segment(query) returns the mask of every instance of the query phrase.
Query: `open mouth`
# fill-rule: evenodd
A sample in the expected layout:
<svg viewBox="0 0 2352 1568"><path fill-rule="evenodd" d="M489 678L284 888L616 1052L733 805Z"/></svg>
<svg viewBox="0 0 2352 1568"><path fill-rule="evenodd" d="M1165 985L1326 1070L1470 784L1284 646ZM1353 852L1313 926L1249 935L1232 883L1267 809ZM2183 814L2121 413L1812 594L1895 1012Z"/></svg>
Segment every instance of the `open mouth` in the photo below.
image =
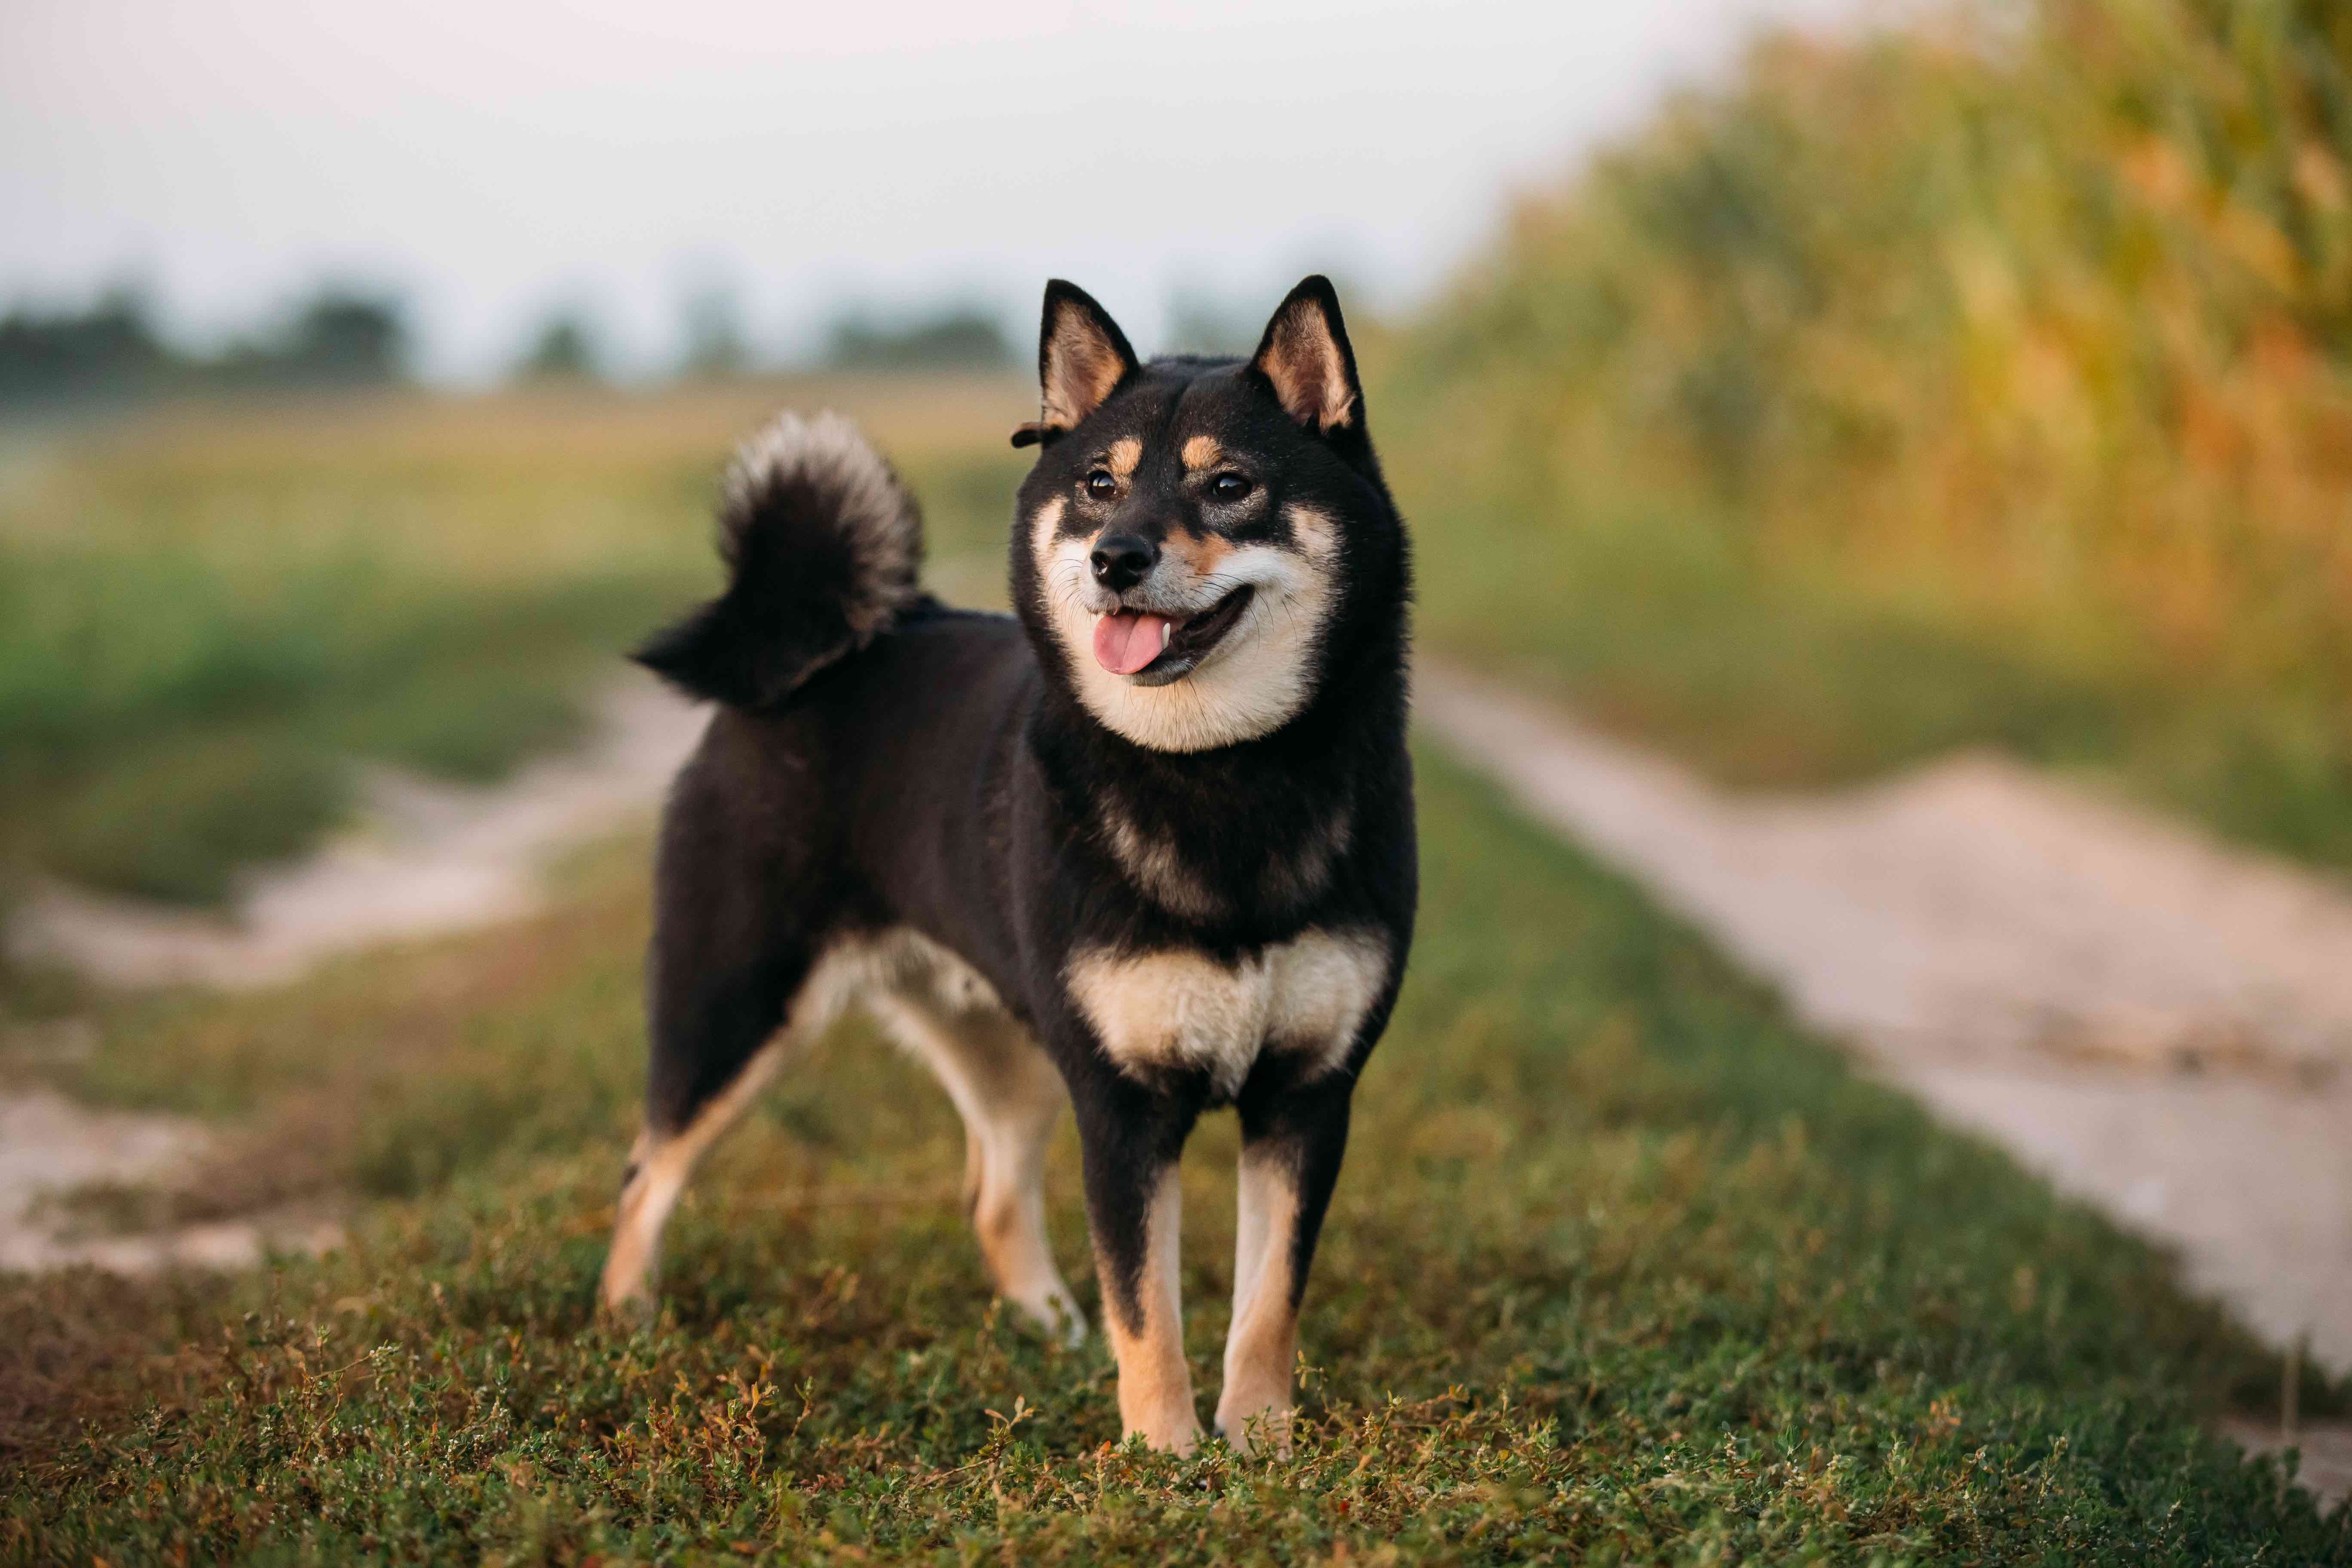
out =
<svg viewBox="0 0 2352 1568"><path fill-rule="evenodd" d="M1189 673L1240 619L1255 591L1245 584L1203 612L1181 621L1157 613L1123 609L1097 617L1094 635L1094 655L1103 668L1145 687L1164 684Z"/></svg>

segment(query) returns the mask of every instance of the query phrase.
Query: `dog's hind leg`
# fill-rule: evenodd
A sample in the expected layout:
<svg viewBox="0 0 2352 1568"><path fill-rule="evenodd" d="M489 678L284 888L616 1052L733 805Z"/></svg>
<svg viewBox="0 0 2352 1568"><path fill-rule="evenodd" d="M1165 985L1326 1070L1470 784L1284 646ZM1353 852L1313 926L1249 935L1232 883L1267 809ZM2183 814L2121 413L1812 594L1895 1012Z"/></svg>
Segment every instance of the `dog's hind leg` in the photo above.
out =
<svg viewBox="0 0 2352 1568"><path fill-rule="evenodd" d="M1013 1018L992 1006L959 1007L918 987L901 986L869 994L866 1004L896 1038L931 1068L960 1111L966 1132L965 1200L996 1290L1048 1331L1075 1343L1087 1333L1087 1322L1055 1266L1045 1226L1042 1181L1046 1145L1066 1096L1059 1074L1039 1046Z"/></svg>
<svg viewBox="0 0 2352 1568"><path fill-rule="evenodd" d="M732 763L723 714L701 752L681 775L665 822L656 879L656 921L647 969L648 1065L645 1124L623 1182L614 1237L602 1279L601 1298L609 1310L637 1310L648 1300L663 1228L698 1163L751 1105L791 1047L823 1031L844 1001L845 969L817 922L832 912L803 846L742 809L721 785Z"/></svg>
<svg viewBox="0 0 2352 1568"><path fill-rule="evenodd" d="M693 963L654 963L653 1048L646 1121L624 1178L613 1242L603 1276L601 1294L606 1309L627 1312L648 1301L662 1230L698 1163L751 1106L790 1055L812 1043L836 1019L866 974L866 954L854 943L837 943L814 961L794 947L746 973L718 976Z"/></svg>
<svg viewBox="0 0 2352 1568"><path fill-rule="evenodd" d="M784 1051L784 1040L775 1037L757 1047L719 1091L701 1102L682 1124L663 1125L650 1112L631 1155L617 1205L615 1226L601 1280L600 1297L606 1310L631 1315L648 1308L661 1234L696 1165L755 1099L773 1075Z"/></svg>
<svg viewBox="0 0 2352 1568"><path fill-rule="evenodd" d="M613 1241L602 1279L601 1298L608 1310L632 1312L648 1303L662 1230L696 1166L753 1102L790 1051L815 1037L837 1016L846 994L845 966L834 962L814 963L795 947L746 971L726 973L657 943L650 1011L653 1039L646 1121L625 1175Z"/></svg>

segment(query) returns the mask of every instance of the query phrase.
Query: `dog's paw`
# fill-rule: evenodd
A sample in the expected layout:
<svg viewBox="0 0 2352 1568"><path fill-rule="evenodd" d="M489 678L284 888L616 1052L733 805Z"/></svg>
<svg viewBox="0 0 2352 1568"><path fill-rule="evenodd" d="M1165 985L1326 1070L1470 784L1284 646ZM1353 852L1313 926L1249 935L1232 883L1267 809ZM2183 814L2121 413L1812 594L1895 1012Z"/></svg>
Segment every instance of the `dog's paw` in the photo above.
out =
<svg viewBox="0 0 2352 1568"><path fill-rule="evenodd" d="M1057 1292L1037 1300L1013 1299L1013 1303L1025 1321L1047 1337L1068 1348L1076 1348L1085 1343L1089 1335L1089 1325L1084 1313L1066 1292Z"/></svg>
<svg viewBox="0 0 2352 1568"><path fill-rule="evenodd" d="M652 1290L641 1284L631 1288L608 1277L600 1283L596 1311L597 1320L607 1326L628 1331L637 1331L650 1326L656 1317L657 1304Z"/></svg>
<svg viewBox="0 0 2352 1568"><path fill-rule="evenodd" d="M1245 1457L1289 1458L1292 1453L1291 1436L1292 1411L1286 1407L1271 1407L1256 1410L1245 1417L1235 1418L1220 1412L1214 1423L1214 1431L1236 1454Z"/></svg>

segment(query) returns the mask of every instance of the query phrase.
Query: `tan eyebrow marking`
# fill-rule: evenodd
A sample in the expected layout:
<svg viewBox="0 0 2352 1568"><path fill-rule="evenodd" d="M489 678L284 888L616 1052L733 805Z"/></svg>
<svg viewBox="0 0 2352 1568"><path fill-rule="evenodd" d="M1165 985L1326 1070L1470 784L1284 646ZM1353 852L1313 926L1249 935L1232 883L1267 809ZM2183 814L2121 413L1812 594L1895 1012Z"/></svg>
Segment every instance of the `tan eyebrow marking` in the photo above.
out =
<svg viewBox="0 0 2352 1568"><path fill-rule="evenodd" d="M1181 455L1183 465L1189 470L1198 470L1214 467L1223 458L1222 447L1213 437L1204 434L1191 437L1183 445Z"/></svg>
<svg viewBox="0 0 2352 1568"><path fill-rule="evenodd" d="M1123 479L1130 476L1138 466L1142 453L1142 443L1136 437L1127 437L1113 442L1105 456L1108 465L1114 475Z"/></svg>

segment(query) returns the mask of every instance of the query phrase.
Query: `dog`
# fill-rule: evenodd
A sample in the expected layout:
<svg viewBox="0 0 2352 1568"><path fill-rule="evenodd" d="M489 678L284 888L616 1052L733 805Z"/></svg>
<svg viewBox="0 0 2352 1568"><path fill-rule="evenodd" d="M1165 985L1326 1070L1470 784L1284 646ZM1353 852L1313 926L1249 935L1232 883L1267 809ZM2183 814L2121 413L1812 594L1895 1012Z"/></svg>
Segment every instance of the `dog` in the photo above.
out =
<svg viewBox="0 0 2352 1568"><path fill-rule="evenodd" d="M1310 276L1281 302L1250 359L1138 358L1118 326L1084 290L1055 279L1043 300L1040 416L1012 437L1039 453L1017 496L1010 552L1011 617L948 608L919 589L920 514L893 471L841 418L782 416L740 451L720 510L726 590L639 650L640 662L718 710L668 796L656 858L646 1124L625 1178L601 1298L616 1313L646 1309L660 1232L694 1166L782 1062L855 997L940 1079L966 1126L968 1209L997 1290L1046 1330L1082 1339L1087 1326L1049 1249L1040 1184L1045 1147L1066 1100L1081 1132L1087 1211L1125 1434L1183 1454L1202 1438L1181 1332L1177 1160L1200 1115L1230 1105L1242 1126L1234 1310L1214 1426L1236 1448L1288 1444L1297 1311L1348 1136L1351 1091L1391 1014L1412 933L1418 873L1407 727L1409 543L1370 439L1355 356L1330 282Z"/></svg>

